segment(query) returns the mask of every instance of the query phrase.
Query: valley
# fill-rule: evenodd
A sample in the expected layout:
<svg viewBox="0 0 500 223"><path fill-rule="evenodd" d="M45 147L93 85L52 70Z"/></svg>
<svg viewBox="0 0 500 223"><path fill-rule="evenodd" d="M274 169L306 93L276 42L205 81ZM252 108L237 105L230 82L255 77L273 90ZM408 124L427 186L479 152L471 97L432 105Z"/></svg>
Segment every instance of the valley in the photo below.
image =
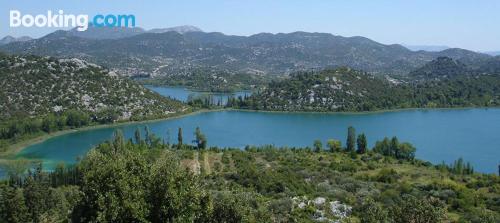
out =
<svg viewBox="0 0 500 223"><path fill-rule="evenodd" d="M323 33L300 32L238 36L205 31L191 26L147 30L140 28L90 28L86 31L60 30L39 38L3 38L0 47L0 189L0 222L159 222L475 222L499 222L500 192L498 172L500 111L500 58L463 49L454 48L432 51L413 51L396 44L382 44L364 37L346 37Z"/></svg>

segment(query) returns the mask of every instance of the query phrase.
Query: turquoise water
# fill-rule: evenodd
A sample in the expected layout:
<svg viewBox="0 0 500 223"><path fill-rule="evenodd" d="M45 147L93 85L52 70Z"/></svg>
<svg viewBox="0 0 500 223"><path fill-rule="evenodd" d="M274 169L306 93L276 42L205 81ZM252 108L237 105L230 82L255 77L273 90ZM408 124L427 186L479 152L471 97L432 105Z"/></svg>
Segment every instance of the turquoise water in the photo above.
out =
<svg viewBox="0 0 500 223"><path fill-rule="evenodd" d="M147 124L152 131L166 141L175 142L177 135L177 128L182 126L184 134L184 142L192 142L194 134L194 130L198 125L207 136L209 146L236 147L242 148L247 145L258 145L273 144L277 146L311 146L315 139L321 139L325 145L326 140L331 138L342 139L344 146L348 126L354 126L358 134L364 132L371 147L377 141L386 136L396 136L402 141L409 141L417 147L417 157L435 163L444 161L449 163L461 157L472 163L477 171L489 173L496 173L500 159L500 109L476 109L428 110L414 110L391 112L360 114L275 113L236 111L223 111L203 113L180 118L155 122ZM127 137L132 137L134 131L137 127L143 128L146 124L131 124L124 126L80 131L52 138L23 150L18 156L22 157L43 159L46 167L51 167L60 162L75 162L76 157L84 156L89 149L99 143L111 138L113 132L117 129L122 129Z"/></svg>
<svg viewBox="0 0 500 223"><path fill-rule="evenodd" d="M239 96L243 97L246 95L251 95L251 91L240 91L232 93L219 93L205 92L195 91L188 89L184 87L170 87L152 86L146 85L145 87L158 93L163 96L168 97L182 101L187 102L190 97L195 98L205 95L211 95L216 104L219 100L224 106L227 102L228 98L233 97L239 97Z"/></svg>

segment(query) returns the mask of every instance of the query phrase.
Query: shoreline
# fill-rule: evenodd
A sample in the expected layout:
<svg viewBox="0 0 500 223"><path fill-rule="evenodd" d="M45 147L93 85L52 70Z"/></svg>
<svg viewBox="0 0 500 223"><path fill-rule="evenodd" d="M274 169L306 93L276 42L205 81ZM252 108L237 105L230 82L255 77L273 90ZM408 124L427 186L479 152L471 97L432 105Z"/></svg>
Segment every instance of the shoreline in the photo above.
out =
<svg viewBox="0 0 500 223"><path fill-rule="evenodd" d="M252 112L273 113L296 114L325 114L356 115L364 115L371 114L388 113L408 111L418 111L435 110L439 111L452 110L459 110L482 109L500 109L500 106L493 107L450 107L428 108L410 108L388 109L372 111L358 111L360 112L352 111L351 112L347 111L343 112L329 111L320 112L322 111L295 111L261 110L247 109L235 108L227 108L221 110L229 110L247 112Z"/></svg>
<svg viewBox="0 0 500 223"><path fill-rule="evenodd" d="M28 147L45 141L51 138L71 133L83 131L87 131L104 128L116 127L134 124L140 124L156 122L175 119L182 118L203 113L228 111L249 112L284 114L311 114L318 115L322 114L331 115L363 115L411 111L417 111L436 110L440 111L451 110L487 109L500 109L500 107L452 107L450 108L412 108L390 109L373 111L351 112L339 112L327 111L323 112L305 111L281 111L259 110L235 108L202 109L169 117L139 121L129 121L107 124L89 126L81 128L64 130L39 136L10 145L7 151L0 153L0 161L13 160L17 154Z"/></svg>
<svg viewBox="0 0 500 223"><path fill-rule="evenodd" d="M217 91L201 90L196 88L180 85L166 85L168 86L162 85L147 84L143 84L141 85L149 89L148 87L153 87L157 88L161 87L176 88L194 92L198 93L213 94L215 95L220 94L236 94L240 92L253 92L254 89L240 89L233 91Z"/></svg>
<svg viewBox="0 0 500 223"><path fill-rule="evenodd" d="M130 121L120 122L108 124L101 124L83 127L82 128L70 129L63 130L51 133L48 133L10 145L8 149L4 152L0 153L0 161L5 160L12 160L13 157L26 148L32 145L38 144L43 142L51 138L71 133L84 131L88 131L96 129L115 127L123 126L133 124L139 124L148 123L167 120L185 117L192 115L195 115L200 113L212 111L213 110L199 110L190 112L163 118L146 120L138 121Z"/></svg>

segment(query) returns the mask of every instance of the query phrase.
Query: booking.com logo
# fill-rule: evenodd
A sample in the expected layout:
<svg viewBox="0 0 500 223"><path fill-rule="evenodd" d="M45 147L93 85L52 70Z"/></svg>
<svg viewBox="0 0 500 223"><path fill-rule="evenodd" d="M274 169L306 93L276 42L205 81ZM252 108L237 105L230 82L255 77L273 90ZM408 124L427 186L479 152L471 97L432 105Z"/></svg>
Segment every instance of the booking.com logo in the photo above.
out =
<svg viewBox="0 0 500 223"><path fill-rule="evenodd" d="M64 10L59 10L58 13L54 13L50 10L48 10L46 15L44 14L35 15L27 14L23 15L19 10L10 10L10 27L51 27L72 28L76 27L78 31L83 31L88 30L89 24L95 27L135 27L135 15L116 15L110 14L104 15L100 14L93 16L91 23L89 20L89 15L83 14L76 15L72 14L64 14Z"/></svg>

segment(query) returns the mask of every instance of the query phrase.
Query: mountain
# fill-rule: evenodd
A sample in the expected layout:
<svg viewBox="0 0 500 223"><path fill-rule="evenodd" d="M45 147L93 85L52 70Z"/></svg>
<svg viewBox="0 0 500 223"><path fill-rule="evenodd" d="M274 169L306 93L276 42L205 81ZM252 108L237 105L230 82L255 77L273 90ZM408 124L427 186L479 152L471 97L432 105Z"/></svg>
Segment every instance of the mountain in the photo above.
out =
<svg viewBox="0 0 500 223"><path fill-rule="evenodd" d="M493 57L483 60L479 63L471 63L467 64L459 60L455 60L449 57L440 57L409 73L409 76L413 78L426 79L431 78L444 78L463 75L475 75L479 74L488 75L500 75L500 56L496 56L498 57Z"/></svg>
<svg viewBox="0 0 500 223"><path fill-rule="evenodd" d="M404 81L386 77L384 78L348 68L340 68L315 72L300 72L293 74L287 79L269 84L266 88L252 95L243 102L234 102L233 107L247 108L259 110L286 111L314 111L318 112L333 111L367 111L408 108L439 107L495 106L500 105L500 75L449 75L448 70L458 71L462 74L463 65L448 58L441 58L422 68L422 72L433 69L444 72L439 74L449 76L438 79L427 78L422 81Z"/></svg>
<svg viewBox="0 0 500 223"><path fill-rule="evenodd" d="M32 40L32 38L28 36L23 36L16 38L8 35L1 39L0 40L0 45L3 45L15 42L20 42Z"/></svg>
<svg viewBox="0 0 500 223"><path fill-rule="evenodd" d="M363 37L345 37L324 33L315 33L301 32L272 34L268 33L262 33L250 36L233 36L220 33L188 32L182 33L171 31L160 33L143 33L118 39L102 39L84 38L65 31L57 31L39 39L23 42L18 42L0 46L1 51L18 54L48 55L62 58L75 57L89 61L115 70L119 73L129 76L163 76L188 69L209 67L232 72L245 72L263 74L281 74L314 69L332 68L346 66L376 74L391 74L404 75L439 57L445 56L462 62L468 65L478 67L484 62L492 58L488 55L461 49L448 49L440 52L412 51L400 45L385 45Z"/></svg>
<svg viewBox="0 0 500 223"><path fill-rule="evenodd" d="M483 52L483 53L493 56L500 56L500 51L486 51L488 52Z"/></svg>
<svg viewBox="0 0 500 223"><path fill-rule="evenodd" d="M148 32L153 33L159 33L172 32L177 32L181 34L183 34L191 32L203 32L200 28L193 26L186 25L182 26L178 26L169 28L158 28L149 30Z"/></svg>
<svg viewBox="0 0 500 223"><path fill-rule="evenodd" d="M132 27L134 28L126 27L101 27L89 26L87 30L83 31L78 31L76 28L68 31L69 36L81 37L82 38L101 40L104 39L118 39L130 37L141 34L146 33L153 33L176 32L182 34L190 32L202 32L202 30L194 26L184 25L186 26L179 26L167 28L159 28L148 30L138 27Z"/></svg>
<svg viewBox="0 0 500 223"><path fill-rule="evenodd" d="M496 57L491 58L488 60L484 61L478 69L477 69L479 73L490 74L500 74L500 56L496 56Z"/></svg>
<svg viewBox="0 0 500 223"><path fill-rule="evenodd" d="M141 28L115 27L99 27L89 26L87 30L83 31L78 31L76 28L69 31L68 32L69 35L82 38L86 38L99 40L106 39L117 39L129 37L136 35L141 34L145 32L145 30Z"/></svg>
<svg viewBox="0 0 500 223"><path fill-rule="evenodd" d="M447 46L433 45L408 45L404 44L403 46L412 51L420 51L437 52L441 51L451 48Z"/></svg>
<svg viewBox="0 0 500 223"><path fill-rule="evenodd" d="M468 69L466 65L461 62L448 57L438 57L437 59L430 62L418 69L410 73L410 77L425 78L445 78L451 76L470 74L473 70Z"/></svg>
<svg viewBox="0 0 500 223"><path fill-rule="evenodd" d="M75 109L94 115L104 112L112 112L120 119L130 119L134 120L157 117L162 117L180 111L185 107L182 103L165 98L149 90L134 82L120 77L115 73L102 68L100 66L77 59L57 59L48 57L26 56L8 56L0 53L0 119L6 119L10 117L43 116L50 113L57 113Z"/></svg>

